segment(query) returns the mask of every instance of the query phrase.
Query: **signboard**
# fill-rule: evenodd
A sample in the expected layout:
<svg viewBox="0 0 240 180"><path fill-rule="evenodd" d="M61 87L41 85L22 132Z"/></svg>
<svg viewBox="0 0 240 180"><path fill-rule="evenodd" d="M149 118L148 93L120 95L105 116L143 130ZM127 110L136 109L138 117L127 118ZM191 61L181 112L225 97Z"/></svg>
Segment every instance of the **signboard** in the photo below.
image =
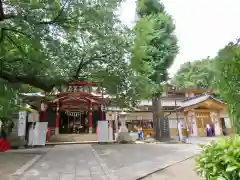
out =
<svg viewBox="0 0 240 180"><path fill-rule="evenodd" d="M111 112L106 112L106 120L109 121L113 121L114 119L114 114Z"/></svg>
<svg viewBox="0 0 240 180"><path fill-rule="evenodd" d="M170 134L169 125L169 121L167 117L163 117L165 118L160 120L161 138L164 139L170 139Z"/></svg>
<svg viewBox="0 0 240 180"><path fill-rule="evenodd" d="M26 128L26 121L27 113L24 111L22 111L20 112L19 113L18 128L18 136L25 136Z"/></svg>

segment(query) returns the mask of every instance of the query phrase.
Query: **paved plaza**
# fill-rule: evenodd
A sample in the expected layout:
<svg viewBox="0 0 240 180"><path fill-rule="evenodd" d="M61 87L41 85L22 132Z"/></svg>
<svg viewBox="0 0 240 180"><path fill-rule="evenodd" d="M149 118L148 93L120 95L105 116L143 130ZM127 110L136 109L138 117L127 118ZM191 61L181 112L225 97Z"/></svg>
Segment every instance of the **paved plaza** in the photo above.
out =
<svg viewBox="0 0 240 180"><path fill-rule="evenodd" d="M9 180L14 179L12 176L12 174L22 169L19 167L22 167L33 159L38 156L41 156L46 153L49 149L50 148L37 148L35 149L31 149L17 150L13 150L9 152L5 153L0 153L0 180Z"/></svg>
<svg viewBox="0 0 240 180"><path fill-rule="evenodd" d="M195 163L194 158L191 158L179 163L173 165L161 171L157 172L142 179L143 180L203 180L203 178L198 177L195 171Z"/></svg>
<svg viewBox="0 0 240 180"><path fill-rule="evenodd" d="M102 145L94 144L96 145L84 144L75 144L71 145L58 145L42 153L40 158L24 172L15 174L11 179L18 180L135 180L158 170L166 167L193 156L196 152L196 145L184 144L124 144Z"/></svg>

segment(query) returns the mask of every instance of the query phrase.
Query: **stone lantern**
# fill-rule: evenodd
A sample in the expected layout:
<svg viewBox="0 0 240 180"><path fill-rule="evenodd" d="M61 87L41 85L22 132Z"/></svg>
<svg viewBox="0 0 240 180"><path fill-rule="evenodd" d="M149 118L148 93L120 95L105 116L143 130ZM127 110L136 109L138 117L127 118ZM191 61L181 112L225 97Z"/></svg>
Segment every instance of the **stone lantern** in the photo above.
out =
<svg viewBox="0 0 240 180"><path fill-rule="evenodd" d="M119 120L121 124L120 127L120 132L128 132L128 130L126 126L126 121L127 113L123 111L119 113Z"/></svg>

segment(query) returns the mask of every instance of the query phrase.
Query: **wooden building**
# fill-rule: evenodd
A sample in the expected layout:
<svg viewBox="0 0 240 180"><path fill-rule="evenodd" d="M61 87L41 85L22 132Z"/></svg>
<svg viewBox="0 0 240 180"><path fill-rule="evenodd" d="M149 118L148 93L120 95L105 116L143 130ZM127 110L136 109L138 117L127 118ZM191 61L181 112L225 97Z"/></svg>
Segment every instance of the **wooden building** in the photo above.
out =
<svg viewBox="0 0 240 180"><path fill-rule="evenodd" d="M169 120L169 124L170 132L171 137L178 137L178 131L177 120L182 125L182 131L184 136L200 136L202 137L207 135L206 130L206 125L208 124L214 127L216 137L224 134L223 132L230 134L234 133L233 128L231 124L227 110L227 105L222 101L217 99L212 96L213 91L195 89L173 90L170 88L166 88L162 98L161 102L164 112L165 117ZM128 112L127 121L130 122L128 126L130 130L139 125L143 126L145 134L151 134L151 126L146 126L146 124L150 124L152 121L152 104L151 100L143 100L139 105L139 110L132 112Z"/></svg>
<svg viewBox="0 0 240 180"><path fill-rule="evenodd" d="M161 102L164 112L165 117L169 120L170 135L174 137L178 136L177 121L181 123L184 136L206 136L206 123L214 126L216 136L217 135L222 135L223 131L229 133L227 134L233 133L233 128L229 119L227 109L227 105L223 102L211 96L215 92L202 89L189 89L177 90L170 86L166 86L162 97ZM43 107L39 108L40 104L39 101L45 97L43 95L30 103L39 109L41 121L47 121L51 130L51 134L75 133L71 127L80 127L82 133L89 132L95 132L96 126L96 122L99 120L105 120L105 111L109 111L113 112L122 110L116 107L114 108L108 105L108 109L104 110L102 106L106 104L106 99L101 92L97 94L93 89L93 87L98 85L87 82L77 82L69 84L69 85L65 92L57 93L56 98L52 101L45 101L46 106L42 104ZM136 108L135 110L123 110L127 111L126 120L129 131L133 131L136 130L136 126L140 125L144 128L145 135L151 135L153 122L152 105L152 100L142 100Z"/></svg>

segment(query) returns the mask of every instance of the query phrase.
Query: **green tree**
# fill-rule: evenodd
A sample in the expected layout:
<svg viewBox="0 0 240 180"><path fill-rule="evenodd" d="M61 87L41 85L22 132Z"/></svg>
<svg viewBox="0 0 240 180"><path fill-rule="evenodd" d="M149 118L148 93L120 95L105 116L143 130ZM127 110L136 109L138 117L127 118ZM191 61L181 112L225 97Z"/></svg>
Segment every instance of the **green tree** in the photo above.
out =
<svg viewBox="0 0 240 180"><path fill-rule="evenodd" d="M163 120L164 116L163 112L161 110L161 103L160 98L162 94L163 89L162 84L168 81L168 77L167 70L172 64L178 51L177 40L176 36L174 34L175 26L172 19L170 15L166 13L164 5L157 0L138 0L137 11L139 18L135 29L136 35L134 48L133 50L132 65L138 73L143 75L147 77L150 81L149 86L149 93L151 97L154 110L153 117L154 124L153 131L153 135L156 139L160 140L161 138L160 129L158 129L160 120Z"/></svg>
<svg viewBox="0 0 240 180"><path fill-rule="evenodd" d="M215 77L214 66L213 64L214 60L209 58L205 59L191 62L184 63L177 72L171 81L172 84L179 88L187 88L206 89L214 89Z"/></svg>
<svg viewBox="0 0 240 180"><path fill-rule="evenodd" d="M240 50L239 41L235 43L233 42L229 43L227 46L220 50L217 56L214 64L215 66L216 85L218 91L222 99L227 102L228 106L229 113L231 116L231 120L232 120L237 131L237 133L240 133L240 100L239 102L240 96L240 78L239 80L240 74Z"/></svg>
<svg viewBox="0 0 240 180"><path fill-rule="evenodd" d="M58 87L71 81L78 81L82 80L95 81L102 83L107 92L113 94L119 93L123 105L129 105L127 102L130 98L134 104L141 93L141 89L135 86L139 76L133 73L127 61L132 45L132 36L131 31L120 22L115 12L121 2L120 0L98 0L86 1L54 0L38 1L16 0L0 1L0 87L2 94L9 94L0 97L0 106L2 107L0 114L1 119L6 118L19 106L17 94L22 88L22 84L26 84L44 91L50 92L54 86ZM119 86L118 91L114 87ZM14 102L9 104L10 100Z"/></svg>

